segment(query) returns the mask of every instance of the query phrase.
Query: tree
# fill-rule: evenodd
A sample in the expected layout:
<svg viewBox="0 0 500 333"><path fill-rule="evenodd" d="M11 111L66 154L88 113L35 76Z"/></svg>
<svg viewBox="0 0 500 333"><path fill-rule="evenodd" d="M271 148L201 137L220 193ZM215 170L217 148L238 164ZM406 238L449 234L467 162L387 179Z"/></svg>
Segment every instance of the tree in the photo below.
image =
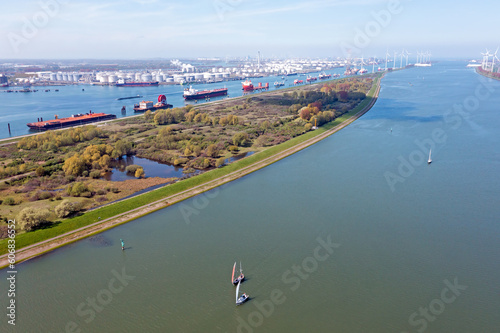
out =
<svg viewBox="0 0 500 333"><path fill-rule="evenodd" d="M76 154L66 160L63 166L63 171L64 171L66 175L80 176L86 167L85 161Z"/></svg>
<svg viewBox="0 0 500 333"><path fill-rule="evenodd" d="M245 146L248 142L249 141L249 137L247 133L245 132L239 132L235 134L234 135L232 139L234 145L239 146Z"/></svg>
<svg viewBox="0 0 500 333"><path fill-rule="evenodd" d="M143 168L141 167L142 168L138 168L135 172L135 177L137 178L141 178L145 177L145 173Z"/></svg>
<svg viewBox="0 0 500 333"><path fill-rule="evenodd" d="M217 158L215 165L218 168L224 165L225 163L225 159L226 158L222 157L218 159Z"/></svg>
<svg viewBox="0 0 500 333"><path fill-rule="evenodd" d="M189 147L186 147L184 151L184 156L188 156L192 154L192 152Z"/></svg>
<svg viewBox="0 0 500 333"><path fill-rule="evenodd" d="M144 117L146 122L150 122L154 121L154 117L153 113L149 110L148 110L144 113Z"/></svg>
<svg viewBox="0 0 500 333"><path fill-rule="evenodd" d="M39 166L35 171L35 173L37 177L41 177L44 176L45 172L44 168L41 166Z"/></svg>
<svg viewBox="0 0 500 333"><path fill-rule="evenodd" d="M68 200L63 200L60 204L56 206L54 210L57 216L61 218L67 217L68 216L80 210L80 205L76 203L71 202Z"/></svg>
<svg viewBox="0 0 500 333"><path fill-rule="evenodd" d="M106 169L109 167L111 160L110 156L106 154L99 159L99 164L101 168Z"/></svg>
<svg viewBox="0 0 500 333"><path fill-rule="evenodd" d="M300 109L299 114L300 118L304 119L305 120L309 120L311 117L311 112L309 108L308 107L304 107Z"/></svg>
<svg viewBox="0 0 500 333"><path fill-rule="evenodd" d="M217 146L213 144L211 144L206 148L205 152L207 156L212 157L217 157L219 152L218 151Z"/></svg>
<svg viewBox="0 0 500 333"><path fill-rule="evenodd" d="M18 223L23 231L30 231L44 223L46 223L49 216L49 211L46 209L42 209L31 207L26 207L19 213L18 218Z"/></svg>

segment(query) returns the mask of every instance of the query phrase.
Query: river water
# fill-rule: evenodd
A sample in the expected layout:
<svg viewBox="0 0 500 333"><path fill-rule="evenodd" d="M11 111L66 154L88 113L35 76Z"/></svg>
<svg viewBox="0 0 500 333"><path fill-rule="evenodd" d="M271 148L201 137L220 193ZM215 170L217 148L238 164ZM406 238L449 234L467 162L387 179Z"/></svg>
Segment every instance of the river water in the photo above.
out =
<svg viewBox="0 0 500 333"><path fill-rule="evenodd" d="M1 320L2 332L215 332L497 332L499 326L500 225L499 128L500 82L485 81L461 62L440 62L429 68L414 68L388 74L383 80L379 100L371 110L346 128L315 145L250 175L204 194L18 265L16 288L16 328L7 325L4 313ZM247 279L240 288L252 298L245 305L235 307L235 289L229 281L234 261L241 262ZM7 311L7 272L0 272L1 308ZM432 164L427 165L428 149L432 148ZM120 249L120 238L125 240L125 251Z"/></svg>
<svg viewBox="0 0 500 333"><path fill-rule="evenodd" d="M30 122L35 122L40 118L46 120L53 119L56 114L59 118L68 117L74 114L93 112L102 112L115 115L119 118L138 114L133 111L134 104L144 100L148 100L156 102L159 95L163 94L167 97L167 102L175 107L182 107L188 104L183 99L183 92L187 85L161 85L154 87L127 87L105 86L74 85L50 87L36 86L32 87L36 92L23 93L5 92L9 90L17 90L23 87L8 87L0 88L0 138L4 138L34 133L25 125ZM270 90L281 89L293 85L293 81L298 78L306 82L306 73L298 76L289 76L282 80L282 76L272 76L250 79L256 87L260 81L264 86L269 82ZM243 95L241 80L207 84L195 84L193 88L200 90L228 87L228 97L238 97ZM323 71L328 74L343 73L344 67ZM285 81L285 86L278 88L273 87L276 81ZM138 95L143 97L133 99L117 100L118 98L129 97ZM227 96L211 98L212 101L221 99ZM120 112L124 105L127 112ZM11 128L11 133L7 132L9 123ZM309 74L317 77L319 72ZM260 91L255 91L250 94L256 94ZM191 100L189 104L194 104Z"/></svg>

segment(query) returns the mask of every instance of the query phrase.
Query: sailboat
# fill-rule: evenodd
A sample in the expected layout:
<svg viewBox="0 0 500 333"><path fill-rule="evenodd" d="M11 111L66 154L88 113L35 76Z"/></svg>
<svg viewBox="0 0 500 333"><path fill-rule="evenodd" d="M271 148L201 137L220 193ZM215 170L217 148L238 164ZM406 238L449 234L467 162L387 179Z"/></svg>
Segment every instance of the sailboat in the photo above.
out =
<svg viewBox="0 0 500 333"><path fill-rule="evenodd" d="M239 282L238 282L236 290L236 305L240 305L247 301L249 298L249 296L245 293L243 293L240 297L239 294L239 290L241 281Z"/></svg>
<svg viewBox="0 0 500 333"><path fill-rule="evenodd" d="M427 163L430 164L432 163L431 154L431 148L429 152L429 157Z"/></svg>
<svg viewBox="0 0 500 333"><path fill-rule="evenodd" d="M245 278L243 272L242 274L241 261L240 264L240 274L236 279L234 276L236 266L236 262L235 262L233 267L232 276L232 280L233 285L237 285L238 283L243 281L244 279Z"/></svg>

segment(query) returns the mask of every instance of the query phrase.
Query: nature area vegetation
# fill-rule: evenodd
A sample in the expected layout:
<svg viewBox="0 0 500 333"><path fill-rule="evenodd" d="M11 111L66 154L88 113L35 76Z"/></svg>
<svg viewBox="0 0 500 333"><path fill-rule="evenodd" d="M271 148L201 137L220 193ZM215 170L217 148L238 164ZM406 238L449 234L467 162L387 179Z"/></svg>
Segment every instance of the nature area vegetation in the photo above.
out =
<svg viewBox="0 0 500 333"><path fill-rule="evenodd" d="M146 113L140 116L121 119L96 126L92 125L28 136L0 147L0 254L6 252L7 221L13 219L17 222L17 244L20 248L140 206L197 185L214 177L218 177L277 152L295 137L310 137L315 127L330 124L347 113L368 104L367 92L374 90L374 80L379 80L378 76L367 75L362 77L353 77L264 93L254 93L246 96L209 103ZM187 176L176 178L148 177L141 165L129 165L126 170L133 178L123 181L107 181L102 176L111 171L113 166L127 155L140 157L182 167ZM149 187L163 184L170 184L158 190L129 199L116 203L109 203ZM227 166L229 158L247 152L255 152L251 156Z"/></svg>

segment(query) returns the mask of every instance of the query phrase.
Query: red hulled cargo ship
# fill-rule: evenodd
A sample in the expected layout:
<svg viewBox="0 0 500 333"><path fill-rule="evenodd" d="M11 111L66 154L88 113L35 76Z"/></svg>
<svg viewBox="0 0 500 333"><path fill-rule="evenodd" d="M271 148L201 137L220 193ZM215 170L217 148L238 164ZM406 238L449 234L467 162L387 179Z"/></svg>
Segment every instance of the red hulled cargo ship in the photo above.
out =
<svg viewBox="0 0 500 333"><path fill-rule="evenodd" d="M26 124L30 129L37 130L44 130L75 126L98 121L114 119L116 118L116 115L111 114L99 113L93 113L91 112L84 114L76 114L66 118L60 118L60 120L56 114L55 119L44 121L43 120Z"/></svg>
<svg viewBox="0 0 500 333"><path fill-rule="evenodd" d="M222 88L211 90L207 90L199 91L191 87L184 89L184 93L183 96L185 100L207 99L207 98L227 95L228 89L226 88Z"/></svg>

